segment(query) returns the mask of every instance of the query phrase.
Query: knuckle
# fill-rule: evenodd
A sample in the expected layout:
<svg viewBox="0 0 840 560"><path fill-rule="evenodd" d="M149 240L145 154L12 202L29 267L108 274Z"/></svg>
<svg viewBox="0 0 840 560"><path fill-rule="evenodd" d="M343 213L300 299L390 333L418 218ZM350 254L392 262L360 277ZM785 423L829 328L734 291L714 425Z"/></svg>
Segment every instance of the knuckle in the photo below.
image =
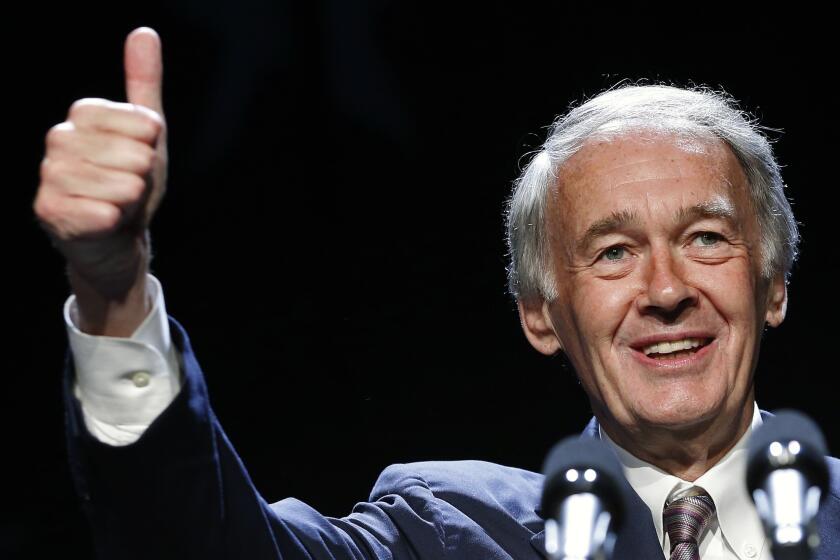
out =
<svg viewBox="0 0 840 560"><path fill-rule="evenodd" d="M46 224L49 224L55 221L57 216L59 213L54 197L51 197L40 191L33 202L33 210L37 218L42 222Z"/></svg>
<svg viewBox="0 0 840 560"><path fill-rule="evenodd" d="M51 172L51 168L53 164L51 159L48 157L44 157L41 161L39 167L39 174L41 181L41 188L43 188L43 184L49 177Z"/></svg>
<svg viewBox="0 0 840 560"><path fill-rule="evenodd" d="M152 140L156 139L163 129L164 123L162 116L154 110L141 105L135 104L131 106L134 112L138 117L142 127L144 137Z"/></svg>
<svg viewBox="0 0 840 560"><path fill-rule="evenodd" d="M152 170L156 160L156 150L149 145L143 144L138 155L139 165L144 174Z"/></svg>
<svg viewBox="0 0 840 560"><path fill-rule="evenodd" d="M46 144L48 149L54 149L66 145L72 136L75 129L74 125L69 122L62 122L50 128L46 136Z"/></svg>
<svg viewBox="0 0 840 560"><path fill-rule="evenodd" d="M111 204L104 204L96 207L96 209L93 213L94 225L94 229L101 231L110 231L115 230L118 226L122 215L120 210L115 206Z"/></svg>
<svg viewBox="0 0 840 560"><path fill-rule="evenodd" d="M52 183L56 178L61 176L61 171L60 169L62 165L60 161L52 158L46 158L45 156L40 165L40 173L42 184L47 183Z"/></svg>
<svg viewBox="0 0 840 560"><path fill-rule="evenodd" d="M122 190L125 192L126 197L130 203L134 203L138 201L143 197L146 186L145 180L137 175L132 175L131 178L125 180L122 186Z"/></svg>
<svg viewBox="0 0 840 560"><path fill-rule="evenodd" d="M162 122L153 118L147 117L144 119L144 123L145 131L144 129L145 136L151 140L156 140L161 133L163 126Z"/></svg>
<svg viewBox="0 0 840 560"><path fill-rule="evenodd" d="M68 113L69 120L76 120L89 114L97 108L101 106L103 100L92 98L86 98L75 101L71 106Z"/></svg>
<svg viewBox="0 0 840 560"><path fill-rule="evenodd" d="M111 101L106 99L98 98L84 98L76 101L72 104L68 113L68 120L72 122L95 122L102 119L107 119L112 117L114 113L124 113L131 110L130 104Z"/></svg>
<svg viewBox="0 0 840 560"><path fill-rule="evenodd" d="M43 220L46 215L46 211L45 204L43 201L43 194L39 191L34 199L32 204L32 208L33 212L39 220Z"/></svg>
<svg viewBox="0 0 840 560"><path fill-rule="evenodd" d="M154 122L161 126L163 122L163 116L157 111L151 108L138 104L131 104L134 111L148 119Z"/></svg>

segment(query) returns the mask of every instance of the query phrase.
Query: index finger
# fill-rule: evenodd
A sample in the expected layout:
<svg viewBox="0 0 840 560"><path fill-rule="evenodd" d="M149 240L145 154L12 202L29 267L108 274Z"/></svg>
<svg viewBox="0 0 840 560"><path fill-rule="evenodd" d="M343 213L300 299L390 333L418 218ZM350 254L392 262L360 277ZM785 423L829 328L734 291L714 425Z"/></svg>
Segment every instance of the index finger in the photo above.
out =
<svg viewBox="0 0 840 560"><path fill-rule="evenodd" d="M149 144L155 144L164 126L163 118L155 111L143 106L130 103L120 103L108 100L91 98L80 100L72 105L67 119L80 129L105 131L124 135Z"/></svg>

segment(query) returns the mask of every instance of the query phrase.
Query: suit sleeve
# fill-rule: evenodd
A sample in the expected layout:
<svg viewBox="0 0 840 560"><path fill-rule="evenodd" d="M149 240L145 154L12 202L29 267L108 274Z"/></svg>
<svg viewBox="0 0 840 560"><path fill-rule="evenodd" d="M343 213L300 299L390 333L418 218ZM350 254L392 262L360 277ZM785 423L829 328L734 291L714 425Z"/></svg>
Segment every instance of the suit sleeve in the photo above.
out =
<svg viewBox="0 0 840 560"><path fill-rule="evenodd" d="M117 448L98 441L86 429L77 399L73 394L73 359L68 357L65 376L68 452L74 480L92 529L95 546L100 558L302 559L421 558L445 558L444 518L430 489L418 479L399 477L380 481L370 502L360 504L345 518L327 518L296 499L287 499L269 506L258 492L209 405L205 382L182 326L170 319L172 337L183 358L183 385L178 395L135 443Z"/></svg>

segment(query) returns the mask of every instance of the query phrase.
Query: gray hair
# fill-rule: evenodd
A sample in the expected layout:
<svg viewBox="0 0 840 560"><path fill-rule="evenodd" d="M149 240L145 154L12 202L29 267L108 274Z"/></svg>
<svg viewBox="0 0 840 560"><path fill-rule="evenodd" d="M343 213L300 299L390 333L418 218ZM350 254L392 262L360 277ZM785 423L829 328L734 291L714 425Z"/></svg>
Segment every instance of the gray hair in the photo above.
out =
<svg viewBox="0 0 840 560"><path fill-rule="evenodd" d="M557 297L546 222L547 201L564 163L592 137L609 137L640 130L686 137L721 140L729 146L740 163L749 183L749 193L761 232L761 270L765 279L782 273L787 277L796 258L799 233L791 207L785 195L779 167L769 142L754 119L739 109L736 102L727 94L704 88L683 89L664 85L630 85L606 91L573 109L553 123L545 142L532 158L514 184L514 189L507 205L507 238L510 257L508 280L510 292L519 300L543 299L550 301Z"/></svg>

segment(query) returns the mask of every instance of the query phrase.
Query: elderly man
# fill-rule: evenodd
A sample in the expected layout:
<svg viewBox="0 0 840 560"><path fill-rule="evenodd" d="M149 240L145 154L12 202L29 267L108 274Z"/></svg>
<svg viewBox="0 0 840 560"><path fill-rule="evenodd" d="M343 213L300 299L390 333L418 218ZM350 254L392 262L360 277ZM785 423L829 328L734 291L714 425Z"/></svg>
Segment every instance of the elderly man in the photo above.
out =
<svg viewBox="0 0 840 560"><path fill-rule="evenodd" d="M595 97L558 120L516 184L509 208L510 288L517 298L523 330L534 348L547 355L564 352L572 363L596 413L583 435L605 439L617 453L633 491L630 511L616 546L616 559L662 558L767 560L769 547L744 486L745 440L763 418L754 401L753 380L763 328L780 324L785 316L787 275L796 255L798 232L769 143L726 97L707 91L651 86L618 88ZM152 30L140 29L128 36L125 59L128 105L89 99L75 103L67 120L50 131L34 210L68 262L73 292L65 308L73 359L66 378L71 464L90 519L99 553L108 558L539 558L543 549L542 521L538 508L542 479L540 474L476 461L422 463L389 467L382 473L368 500L343 519L327 518L293 498L269 505L258 494L208 404L204 381L184 330L166 317L161 287L148 273L148 225L164 191L166 162L165 129L160 98L160 42ZM830 458L831 490L820 513L823 560L840 556L840 462ZM701 512L692 535L670 522L688 506Z"/></svg>

